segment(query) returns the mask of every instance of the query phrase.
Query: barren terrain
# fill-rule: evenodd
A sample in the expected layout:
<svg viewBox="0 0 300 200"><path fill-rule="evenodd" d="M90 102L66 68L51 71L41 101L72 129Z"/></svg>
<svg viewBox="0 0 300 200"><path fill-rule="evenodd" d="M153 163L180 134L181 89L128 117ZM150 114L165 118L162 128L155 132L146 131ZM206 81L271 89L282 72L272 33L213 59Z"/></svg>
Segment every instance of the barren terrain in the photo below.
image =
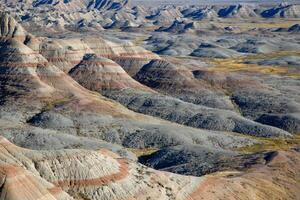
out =
<svg viewBox="0 0 300 200"><path fill-rule="evenodd" d="M6 200L65 199L91 200L152 199L170 200L231 199L296 199L300 198L300 46L300 5L294 2L252 3L239 2L223 3L219 1L192 5L188 3L168 5L157 3L130 2L126 0L55 0L51 1L37 0L0 0L0 146L1 198Z"/></svg>

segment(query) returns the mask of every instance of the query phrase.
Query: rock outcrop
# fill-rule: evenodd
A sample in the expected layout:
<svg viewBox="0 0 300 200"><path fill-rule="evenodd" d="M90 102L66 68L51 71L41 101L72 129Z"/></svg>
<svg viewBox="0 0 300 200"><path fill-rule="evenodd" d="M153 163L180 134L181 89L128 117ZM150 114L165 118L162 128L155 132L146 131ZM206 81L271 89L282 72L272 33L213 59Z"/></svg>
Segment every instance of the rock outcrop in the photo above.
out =
<svg viewBox="0 0 300 200"><path fill-rule="evenodd" d="M218 11L218 16L221 17L226 18L231 17L248 18L257 17L259 16L255 13L254 8L250 7L252 6L237 4L239 5L232 5L228 7L223 8Z"/></svg>
<svg viewBox="0 0 300 200"><path fill-rule="evenodd" d="M249 189L256 199L275 198L295 199L299 193L299 185L292 183L299 178L299 172L297 169L300 164L299 154L295 152L276 152L271 154L265 158L265 164L252 168L255 169L244 173L230 173L222 175L205 176L201 178L186 176L182 176L169 173L156 171L124 159L115 154L103 149L97 151L75 150L43 151L36 151L24 149L14 145L1 136L0 141L0 147L1 195L6 200L15 200L24 199L28 200L43 199L51 200L92 199L168 199L172 198L180 200L193 199L195 200L204 198L211 199L218 199L225 196L231 199L238 199L244 196L249 196ZM229 191L238 191L239 195L235 195L229 194ZM270 173L276 174L276 181L271 178ZM253 186L259 184L260 188ZM286 174L288 169L289 175Z"/></svg>
<svg viewBox="0 0 300 200"><path fill-rule="evenodd" d="M299 5L281 4L280 5L266 10L261 13L261 16L265 18L299 18L300 16L300 5Z"/></svg>
<svg viewBox="0 0 300 200"><path fill-rule="evenodd" d="M197 188L201 178L187 177L155 171L121 158L117 155L103 149L96 151L72 150L50 151L34 151L20 148L12 144L2 137L0 143L0 155L1 187L2 185L1 195L5 196L4 200L19 199L33 200L42 198L51 200L58 199L75 199L79 198L92 199L118 199L122 196L123 199L129 199L133 198L144 199L166 199L173 196L179 199L185 199ZM184 186L189 185L189 187Z"/></svg>
<svg viewBox="0 0 300 200"><path fill-rule="evenodd" d="M90 89L89 90L101 92L107 90L121 90L129 88L134 89L147 91L151 91L151 89L144 86L130 77L124 70L121 66L111 60L106 58L98 57L94 54L87 54L80 63L70 70L69 74L79 83L86 88Z"/></svg>
<svg viewBox="0 0 300 200"><path fill-rule="evenodd" d="M26 38L27 34L23 27L16 22L15 19L10 16L6 13L0 13L0 36L1 40L6 40L10 38L13 38L18 40L22 42L24 42Z"/></svg>

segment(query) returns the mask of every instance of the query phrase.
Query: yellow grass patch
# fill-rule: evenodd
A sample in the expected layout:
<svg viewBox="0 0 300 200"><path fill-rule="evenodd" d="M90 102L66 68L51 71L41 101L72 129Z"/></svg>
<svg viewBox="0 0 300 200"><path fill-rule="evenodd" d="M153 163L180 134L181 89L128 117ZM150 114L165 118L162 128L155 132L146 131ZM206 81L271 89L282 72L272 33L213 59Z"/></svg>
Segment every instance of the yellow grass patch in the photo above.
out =
<svg viewBox="0 0 300 200"><path fill-rule="evenodd" d="M293 78L299 78L300 76L300 72L298 72L294 70L293 71L288 68L288 66L266 66L254 64L246 64L243 62L248 61L260 59L268 59L280 57L285 56L300 56L300 52L286 52L282 51L284 52L278 52L267 54L261 54L245 56L235 58L221 59L212 59L208 58L203 60L215 67L210 68L208 69L214 71L227 72L231 72L240 71L253 72L265 74L278 75L287 76Z"/></svg>
<svg viewBox="0 0 300 200"><path fill-rule="evenodd" d="M154 148L146 148L142 149L128 148L128 150L134 153L137 157L146 156L150 155L158 151L160 149Z"/></svg>
<svg viewBox="0 0 300 200"><path fill-rule="evenodd" d="M297 23L299 23L299 19L266 19L256 20L246 19L242 22L239 18L235 19L231 18L227 19L226 18L221 20L214 24L223 28L230 26L239 28L237 29L239 30L235 30L236 33L249 31L249 30L257 28L269 29L284 28L288 28ZM202 22L204 27L207 23L207 20L206 22ZM201 23L198 24L201 26Z"/></svg>
<svg viewBox="0 0 300 200"><path fill-rule="evenodd" d="M274 139L270 138L259 138L255 137L255 138L259 143L252 145L244 147L237 149L239 151L243 153L253 153L265 151L287 150L300 146L300 134L298 134L291 138L282 139L278 138Z"/></svg>
<svg viewBox="0 0 300 200"><path fill-rule="evenodd" d="M46 105L43 107L43 111L47 111L52 109L58 106L66 103L70 101L70 99L68 98L61 98L63 99L59 99L52 101L46 101Z"/></svg>

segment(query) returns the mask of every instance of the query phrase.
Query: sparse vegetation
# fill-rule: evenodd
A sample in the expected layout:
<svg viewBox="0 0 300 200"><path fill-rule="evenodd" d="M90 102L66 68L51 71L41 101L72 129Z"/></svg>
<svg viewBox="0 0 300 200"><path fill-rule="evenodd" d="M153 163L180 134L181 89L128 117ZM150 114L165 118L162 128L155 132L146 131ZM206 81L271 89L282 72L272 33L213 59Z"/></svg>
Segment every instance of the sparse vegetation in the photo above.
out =
<svg viewBox="0 0 300 200"><path fill-rule="evenodd" d="M289 150L293 148L298 147L300 146L300 134L298 134L291 138L279 139L281 138L276 139L266 138L255 138L259 143L253 145L242 147L237 150L243 153L253 153L265 151L284 150Z"/></svg>
<svg viewBox="0 0 300 200"><path fill-rule="evenodd" d="M226 18L219 22L220 26L224 27L233 26L233 27L238 25L238 32L245 32L255 28L261 28L265 29L266 28L270 29L281 28L287 28L293 25L299 21L296 19L268 19L264 20L264 19L258 21L258 20L253 21L249 20L246 20L242 22L241 21L240 19L227 18L226 20Z"/></svg>
<svg viewBox="0 0 300 200"><path fill-rule="evenodd" d="M138 157L150 155L158 151L160 149L154 148L150 148L140 149L128 148L128 150L132 152Z"/></svg>
<svg viewBox="0 0 300 200"><path fill-rule="evenodd" d="M285 56L300 56L299 52L290 51L292 52L284 51L280 51L282 52L276 52L268 54L262 54L250 55L241 57L224 59L204 59L205 61L215 67L211 68L208 69L213 71L228 72L234 72L238 71L253 72L268 74L287 76L293 78L299 78L300 76L300 72L298 71L292 71L287 67L289 66L269 66L253 64L245 64L245 61L248 61L262 59L268 59L280 57Z"/></svg>
<svg viewBox="0 0 300 200"><path fill-rule="evenodd" d="M43 111L48 111L56 107L64 104L70 101L70 98L60 98L62 99L58 99L53 101L46 101L45 105L42 110Z"/></svg>

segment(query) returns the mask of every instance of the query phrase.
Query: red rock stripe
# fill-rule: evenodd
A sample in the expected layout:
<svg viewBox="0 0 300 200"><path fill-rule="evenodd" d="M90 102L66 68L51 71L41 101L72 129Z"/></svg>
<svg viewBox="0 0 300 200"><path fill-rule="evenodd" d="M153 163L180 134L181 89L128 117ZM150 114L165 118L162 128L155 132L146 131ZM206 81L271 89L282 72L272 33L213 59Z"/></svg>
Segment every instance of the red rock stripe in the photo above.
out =
<svg viewBox="0 0 300 200"><path fill-rule="evenodd" d="M67 51L73 51L73 52L77 51L82 52L82 51L99 50L107 50L109 51L113 49L120 48L141 48L141 50L146 51L148 50L144 50L142 47L135 45L115 45L113 46L109 45L105 45L101 47L90 47L88 43L82 43L88 45L89 47L90 48L76 49L64 49ZM41 52L54 52L60 49L40 49ZM149 52L153 54L153 53L149 51Z"/></svg>
<svg viewBox="0 0 300 200"><path fill-rule="evenodd" d="M10 68L17 67L21 67L28 68L37 67L37 65L41 65L46 67L47 66L49 65L49 62L33 62L29 63L19 62L11 62L7 63L0 63L0 67L12 67Z"/></svg>
<svg viewBox="0 0 300 200"><path fill-rule="evenodd" d="M118 181L123 179L127 177L129 173L129 167L127 161L124 159L119 158L115 158L117 161L119 165L119 170L117 173L97 178L82 180L59 180L52 183L57 187L63 187L61 188L68 187L79 187L96 186L100 186L109 184L109 183ZM20 167L12 166L14 165L9 165L7 166L0 166L0 172L4 174L8 175L11 177L15 176L22 172L23 172L24 169ZM53 193L58 192L59 188L52 188L49 190L53 192ZM113 154L105 153L105 151L100 151L105 155L113 156ZM9 145L9 142L5 143L5 145Z"/></svg>
<svg viewBox="0 0 300 200"><path fill-rule="evenodd" d="M11 178L23 173L24 171L24 169L23 168L12 165L1 165L0 168L0 173L4 174L9 177Z"/></svg>
<svg viewBox="0 0 300 200"><path fill-rule="evenodd" d="M59 78L66 77L66 74L62 72L61 72L57 74L52 75L54 74L34 74L38 77L36 78L43 78L47 79L48 77L55 78ZM20 74L0 74L0 77L14 77L21 78L19 77L25 78L29 78L35 75L33 74L22 74L18 73ZM105 72L106 75L115 76L113 77L118 77L118 75L123 75L126 73L112 72ZM110 80L112 79L108 79L106 80ZM102 83L100 82L99 82L100 84Z"/></svg>
<svg viewBox="0 0 300 200"><path fill-rule="evenodd" d="M119 67L119 65L115 63L111 62L92 61L87 61L81 62L82 60L73 61L75 60L68 61L67 59L63 59L66 61L61 60L53 61L51 60L53 59L48 59L52 61L47 62L30 62L32 63L26 62L28 63L20 62L13 62L15 61L4 63L0 63L0 67L35 67L38 65L42 65L46 66L49 65L49 62L66 62L76 65L80 63L86 65L105 65L113 67Z"/></svg>
<svg viewBox="0 0 300 200"><path fill-rule="evenodd" d="M117 45L103 44L107 46L99 47L92 47L84 49L79 49L71 50L69 51L74 51L89 50L106 49L111 50L109 49L122 48L132 47L132 48L136 47L140 47L141 46L126 44ZM21 35L19 36L1 36L0 39L25 39L26 35ZM44 50L44 48L42 51L58 51L54 49L46 49ZM89 45L89 43L87 43L84 41L83 41L82 45ZM57 39L58 41L60 40L64 41L68 41L69 40ZM56 41L55 39L54 41ZM102 43L104 43L103 41Z"/></svg>
<svg viewBox="0 0 300 200"><path fill-rule="evenodd" d="M9 76L11 78L15 77L16 78L20 81L21 81L20 77L25 78L31 78L35 75L29 74L21 74L23 75L17 74L19 75L15 74L0 74L1 78L2 76L4 80L5 78L5 77ZM46 78L44 79L51 78L60 78L65 77L65 74L61 73L60 75L45 75L37 74L37 77L35 78Z"/></svg>
<svg viewBox="0 0 300 200"><path fill-rule="evenodd" d="M7 63L0 63L0 68L2 64L3 67L36 67L39 63L39 65L43 65L47 66L49 63L50 62L67 62L75 65L79 64L82 60L71 60L63 58L60 58L56 60L54 60L51 58L50 57L49 62L33 62L29 63L19 62L14 62L14 61ZM85 62L85 61L81 64L88 64L93 65L91 64L100 65L107 65L116 67L120 65L110 62L92 61ZM128 57L129 59L133 57ZM119 58L118 56L117 58Z"/></svg>
<svg viewBox="0 0 300 200"><path fill-rule="evenodd" d="M54 196L56 196L63 192L63 190L59 187L55 187L57 186L50 188L46 189Z"/></svg>
<svg viewBox="0 0 300 200"><path fill-rule="evenodd" d="M101 177L92 179L82 180L60 180L52 183L55 185L59 187L65 188L68 187L81 187L96 186L100 186L107 185L107 184L121 180L127 177L129 173L129 169L127 161L123 159L118 159L119 167L119 172L118 172L114 174L108 175Z"/></svg>
<svg viewBox="0 0 300 200"><path fill-rule="evenodd" d="M92 64L101 65L118 66L119 66L117 63L106 61L107 62L103 61L82 61L81 64L88 65ZM52 58L48 60L51 60L50 62L52 62L52 59ZM70 61L73 62L78 62L76 61Z"/></svg>
<svg viewBox="0 0 300 200"><path fill-rule="evenodd" d="M152 53L137 53L139 54L131 53L124 54L126 53L118 55L110 54L96 54L97 56L112 59L121 59L123 58L130 59L130 58L138 60L148 60L153 58L151 58L144 57L151 54ZM77 61L70 61L71 58L61 57L53 57L45 55L44 56L45 58L51 62L56 62L66 60L68 62L79 62ZM159 58L154 58L157 59Z"/></svg>
<svg viewBox="0 0 300 200"><path fill-rule="evenodd" d="M134 52L132 52L127 53L111 53L107 54L97 53L94 54L104 57L108 57L106 56L112 57L110 56L115 57L119 57L136 56L142 56L149 55L156 56L156 54L154 54L151 52L137 52L139 53ZM80 51L82 52L67 52L63 53L64 55L65 56L74 54L78 54L82 53L85 54L84 50ZM36 54L40 54L45 56L43 57L51 58L51 55L46 55L42 52ZM62 57L60 58L65 58L66 57ZM57 57L59 58L61 57Z"/></svg>
<svg viewBox="0 0 300 200"><path fill-rule="evenodd" d="M109 183L118 181L123 179L127 177L129 173L129 168L128 164L126 160L118 157L119 156L115 154L104 149L99 150L99 151L102 155L111 157L117 160L117 161L119 165L119 170L117 173L97 178L82 180L59 180L53 183L55 186L64 188L65 187L79 187L96 186L100 186L109 184ZM63 159L63 157L59 157L49 158L50 157L41 159L41 161L53 159ZM66 156L66 158L70 159L71 157L70 156ZM37 161L39 160L34 160Z"/></svg>
<svg viewBox="0 0 300 200"><path fill-rule="evenodd" d="M157 55L150 52L128 52L126 53L109 53L105 54L99 53L94 53L97 55L107 55L119 57L120 54L120 56L137 55ZM29 53L11 52L15 55L27 56L34 55L44 55L46 57L50 57L50 59L52 55L50 55L44 54L44 51L34 51L30 53ZM77 54L86 54L86 50L82 49L84 50L77 50L67 51L61 54L65 55L64 56L68 55ZM66 58L64 57L60 57L62 58ZM57 51L59 50L54 50ZM74 52L77 51L79 52ZM116 55L117 54L119 55Z"/></svg>
<svg viewBox="0 0 300 200"><path fill-rule="evenodd" d="M2 36L1 35L0 40L3 39L15 39L19 40L20 39L25 40L26 35L18 35L20 36L15 35L15 36L10 35L8 36Z"/></svg>
<svg viewBox="0 0 300 200"><path fill-rule="evenodd" d="M9 178L12 178L19 175L26 174L26 171L21 167L13 165L3 165L1 166L0 167L0 173L2 173ZM64 191L61 188L57 187L53 187L51 188L47 188L47 190L51 195L56 196L60 194L60 193ZM20 187L19 184L15 183L14 183L13 187ZM33 182L33 184L38 184L38 182ZM28 176L27 178L29 178ZM33 178L32 180L34 180Z"/></svg>
<svg viewBox="0 0 300 200"><path fill-rule="evenodd" d="M142 47L137 45L131 44L127 44L121 43L120 45L114 44L108 44L104 42L100 41L97 42L104 44L102 47L91 47L90 46L89 42L81 41L77 40L80 42L81 42L82 46L86 45L90 47L88 48L82 49L68 49L71 51L91 50L103 49L112 50L110 49L123 48L132 48L136 47L138 48L142 48ZM27 35L13 36L9 35L11 36L1 36L0 39L25 39ZM71 42L67 39L60 39L59 38L51 40L57 42L62 41ZM47 51L51 52L52 51L56 51L56 49L42 49L42 51ZM34 37L36 38L31 38L35 41L38 41L34 39L39 39L39 37ZM65 45L65 47L69 47L71 45ZM35 42L38 43L44 43L42 42ZM68 50L67 48L66 50Z"/></svg>

